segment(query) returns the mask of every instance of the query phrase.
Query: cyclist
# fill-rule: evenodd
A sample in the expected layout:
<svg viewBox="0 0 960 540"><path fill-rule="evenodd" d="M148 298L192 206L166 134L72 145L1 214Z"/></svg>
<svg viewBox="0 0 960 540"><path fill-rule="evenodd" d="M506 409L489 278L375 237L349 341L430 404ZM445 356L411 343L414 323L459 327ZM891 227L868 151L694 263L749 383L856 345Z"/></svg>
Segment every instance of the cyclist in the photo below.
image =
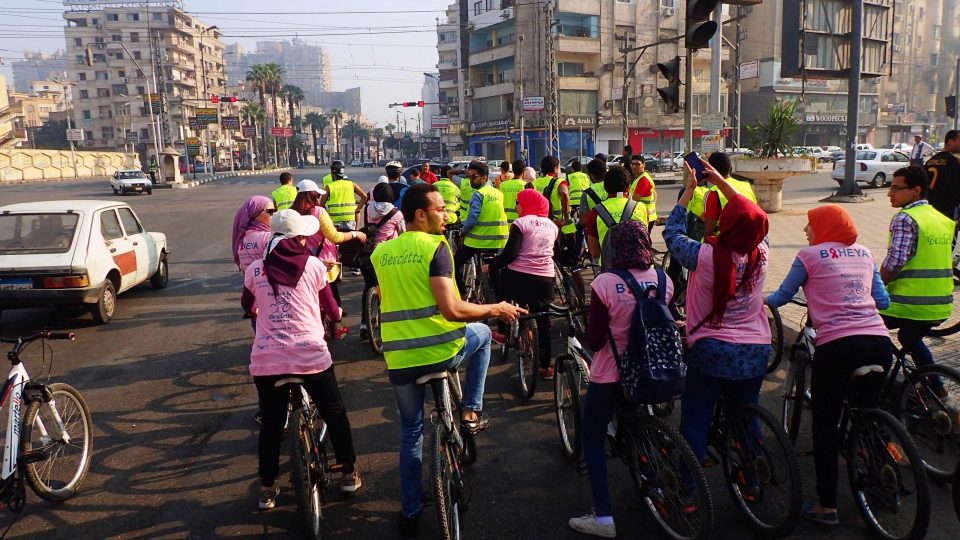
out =
<svg viewBox="0 0 960 540"><path fill-rule="evenodd" d="M393 201L395 205L400 206L404 192L408 187L406 180L401 176L402 168L402 164L398 161L390 161L385 165L385 170L387 178L387 182L393 193Z"/></svg>
<svg viewBox="0 0 960 540"><path fill-rule="evenodd" d="M767 270L768 248L764 241L768 230L767 216L757 205L737 193L714 168L704 161L708 181L718 186L729 201L721 216L720 234L702 243L687 236L687 208L696 187L696 174L688 167L687 188L668 218L664 238L672 256L690 271L686 305L687 317L687 371L682 399L681 431L699 460L703 460L706 452L708 432L718 399L722 397L727 404L757 403L771 349L771 330L764 309L762 291ZM745 497L751 497L749 486L744 486Z"/></svg>
<svg viewBox="0 0 960 540"><path fill-rule="evenodd" d="M453 174L456 170L446 164L441 169L441 177L436 184L443 198L448 215L448 227L459 222L459 210L461 205L460 190L452 180Z"/></svg>
<svg viewBox="0 0 960 540"><path fill-rule="evenodd" d="M275 211L272 200L264 196L253 196L244 203L235 215L231 240L233 259L242 273L255 260L261 259L271 236L269 224L271 217Z"/></svg>
<svg viewBox="0 0 960 540"><path fill-rule="evenodd" d="M587 173L591 184L584 191L579 201L580 207L579 211L581 216L586 216L595 205L600 204L603 200L607 199L607 195L604 185L604 179L607 169L606 162L598 159L594 159L587 163Z"/></svg>
<svg viewBox="0 0 960 540"><path fill-rule="evenodd" d="M425 180L421 179L421 173L419 169L413 168L409 172L409 179L407 182L407 186L413 186L418 184L427 183Z"/></svg>
<svg viewBox="0 0 960 540"><path fill-rule="evenodd" d="M469 163L466 173L466 178L470 183L472 192L467 215L462 224L463 244L456 252L457 283L461 290L465 290L463 279L463 266L479 251L499 250L505 246L509 232L508 225L503 203L503 193L488 184L488 167L485 162L474 160Z"/></svg>
<svg viewBox="0 0 960 540"><path fill-rule="evenodd" d="M620 167L612 167L604 174L604 191L607 196L606 200L594 206L583 220L590 253L594 260L601 262L602 249L603 243L609 229L620 223L623 214L629 202L625 195L629 180L624 169ZM648 223L646 207L639 203L635 205L630 220Z"/></svg>
<svg viewBox="0 0 960 540"><path fill-rule="evenodd" d="M588 324L587 345L595 351L590 371L590 381L583 407L583 452L590 479L594 511L590 514L569 520L569 526L576 531L597 536L612 538L616 536L607 476L607 459L604 448L608 424L624 401L619 374L612 348L626 349L636 301L621 278L612 273L603 272L592 283L592 294ZM639 221L630 221L612 231L610 240L614 249L611 266L629 271L637 281L641 289L658 286L657 270L653 267L652 243L645 224ZM666 285L666 302L671 302L674 288L668 277Z"/></svg>
<svg viewBox="0 0 960 540"><path fill-rule="evenodd" d="M459 211L459 221L462 225L466 220L470 209L470 201L472 201L475 189L472 185L471 179L465 174L464 174L460 181L459 188L460 189L461 203Z"/></svg>
<svg viewBox="0 0 960 540"><path fill-rule="evenodd" d="M569 186L569 192L571 204L574 205L579 203L587 189L591 186L591 177L586 173L581 171L582 165L579 160L573 160L569 165L571 172L567 175L567 179Z"/></svg>
<svg viewBox="0 0 960 540"><path fill-rule="evenodd" d="M284 172L280 174L280 186L271 193L275 208L278 210L282 210L290 208L296 196L296 189L293 182L293 176L288 172Z"/></svg>
<svg viewBox="0 0 960 540"><path fill-rule="evenodd" d="M716 186L711 186L702 202L703 206L700 216L704 223L704 237L716 234L720 214L727 203L727 199ZM722 152L714 152L709 156L708 161L726 180L737 192L755 203L757 202L752 186L749 182L738 180L731 177L732 165L729 156ZM694 213L700 210L696 192L689 212Z"/></svg>
<svg viewBox="0 0 960 540"><path fill-rule="evenodd" d="M650 173L646 171L646 165L642 155L636 154L630 158L630 168L634 178L633 182L630 187L630 197L644 205L647 209L648 223L648 230L652 231L658 217L656 209L656 200L657 196L655 183Z"/></svg>
<svg viewBox="0 0 960 540"><path fill-rule="evenodd" d="M549 203L540 193L532 189L524 189L518 193L517 204L518 217L509 227L509 237L505 246L484 271L497 278L497 299L511 301L528 307L534 312L545 312L553 300L555 291L554 283L555 271L553 262L556 241L559 231L549 218ZM539 342L540 374L544 379L553 380L554 368L550 367L551 350L550 325L549 317L537 318ZM507 326L499 322L498 332L494 334L493 340L504 344Z"/></svg>
<svg viewBox="0 0 960 540"><path fill-rule="evenodd" d="M499 164L500 172L499 176L495 179L495 187L499 189L502 182L509 180L511 180L515 178L514 174L511 169L511 165L509 161L504 160Z"/></svg>
<svg viewBox="0 0 960 540"><path fill-rule="evenodd" d="M387 184L377 184L373 190L373 200L368 202L365 214L365 225L376 224L376 235L370 239L366 252L370 252L382 242L395 238L405 230L403 215L393 203L393 193ZM377 279L368 255L362 258L361 269L364 280L364 298L368 290L377 285ZM365 339L369 338L368 326L368 307L365 300L362 304L360 338Z"/></svg>
<svg viewBox="0 0 960 540"><path fill-rule="evenodd" d="M289 399L289 388L275 388L276 381L296 375L304 380L303 386L328 426L337 462L343 466L340 491L353 492L362 486L361 476L355 465L356 460L349 419L334 373L331 355L323 334L323 312L334 321L340 321L341 315L327 287L324 264L306 250L306 238L319 231L319 222L314 216L303 216L289 209L277 212L271 220L271 230L274 235L263 259L255 261L247 268L241 304L245 313L258 317L257 332L250 356L250 372L253 376L263 414L258 447L261 486L258 505L261 510L274 508L280 487L274 482L279 473L279 457Z"/></svg>
<svg viewBox="0 0 960 540"><path fill-rule="evenodd" d="M497 180L497 188L503 193L504 203L504 208L507 218L509 224L518 218L517 203L517 196L521 190L525 188L526 182L518 178L514 178L512 173L506 173L510 176L505 179L503 172ZM505 161L500 165L502 171L505 165L509 169L509 163Z"/></svg>
<svg viewBox="0 0 960 540"><path fill-rule="evenodd" d="M321 196L320 205L325 207L335 225L342 230L354 230L360 215L360 211L366 203L367 197L364 191L355 183L343 174L344 167L342 161L334 160L331 164L331 173L324 177L324 187L327 193Z"/></svg>
<svg viewBox="0 0 960 540"><path fill-rule="evenodd" d="M522 158L518 158L513 161L511 166L511 170L513 171L514 178L522 179L522 178L527 167L526 162Z"/></svg>
<svg viewBox="0 0 960 540"><path fill-rule="evenodd" d="M489 363L491 333L485 324L463 324L495 317L508 323L526 311L504 302L491 305L476 305L462 301L453 278L453 259L443 235L447 214L442 197L434 185L413 186L407 191L402 208L407 230L397 238L378 245L371 256L382 295L382 334L385 360L398 405L401 421L400 476L402 509L398 517L398 526L403 536L415 534L423 508L421 478L425 387L415 383L416 379L426 374L453 368L465 362L467 366L461 422L464 431L476 434L489 426L489 417L481 412L484 384Z"/></svg>
<svg viewBox="0 0 960 540"><path fill-rule="evenodd" d="M879 271L890 295L890 306L881 312L887 328L898 329L898 339L905 349L911 353L915 364L919 367L933 364L934 360L931 352L923 341L923 337L930 328L951 316L953 305L952 253L951 248L956 222L937 211L926 199L928 188L928 177L922 167L912 165L895 171L888 194L892 207L901 209L890 221L888 251ZM948 398L947 406L956 411L960 410L960 405L954 396L949 396L938 379L934 386L941 398Z"/></svg>
<svg viewBox="0 0 960 540"><path fill-rule="evenodd" d="M888 332L878 310L889 306L889 298L872 254L866 247L857 243L858 232L848 212L838 205L824 205L808 211L808 223L804 229L810 247L801 249L786 278L777 291L766 298L764 302L775 308L786 304L802 285L807 300L809 314L816 328L816 360L811 367L811 384L813 419L813 436L818 502L804 507L801 515L809 520L828 525L838 524L837 508L838 450L841 443L838 426L844 400L849 392L849 382L854 371L862 366L874 364L889 368L892 362L891 345ZM878 382L873 396L864 396L866 406L874 406L881 389Z"/></svg>

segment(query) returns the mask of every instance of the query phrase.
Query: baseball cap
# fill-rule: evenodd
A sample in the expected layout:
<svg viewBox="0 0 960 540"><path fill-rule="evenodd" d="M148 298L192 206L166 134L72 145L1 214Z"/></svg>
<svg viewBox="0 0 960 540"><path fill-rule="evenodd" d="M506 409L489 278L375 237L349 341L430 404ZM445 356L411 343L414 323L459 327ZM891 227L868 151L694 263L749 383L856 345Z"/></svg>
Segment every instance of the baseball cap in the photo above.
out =
<svg viewBox="0 0 960 540"><path fill-rule="evenodd" d="M277 212L271 217L270 226L272 233L286 238L291 238L299 236L311 236L317 233L321 227L318 219L311 215L300 215L297 211L290 209L286 209Z"/></svg>
<svg viewBox="0 0 960 540"><path fill-rule="evenodd" d="M325 190L321 189L315 181L307 179L303 179L296 186L298 192L315 192L321 195L327 194Z"/></svg>

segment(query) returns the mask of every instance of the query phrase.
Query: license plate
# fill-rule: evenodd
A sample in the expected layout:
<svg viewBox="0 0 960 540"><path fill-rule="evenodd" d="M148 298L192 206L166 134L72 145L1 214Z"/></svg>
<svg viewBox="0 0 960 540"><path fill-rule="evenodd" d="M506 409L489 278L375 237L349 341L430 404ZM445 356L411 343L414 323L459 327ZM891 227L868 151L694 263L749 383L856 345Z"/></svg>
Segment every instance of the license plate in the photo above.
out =
<svg viewBox="0 0 960 540"><path fill-rule="evenodd" d="M139 192L143 190L142 186L136 186L135 189L135 191Z"/></svg>
<svg viewBox="0 0 960 540"><path fill-rule="evenodd" d="M0 279L0 291L5 290L17 290L32 289L33 287L31 278L7 278L5 279Z"/></svg>

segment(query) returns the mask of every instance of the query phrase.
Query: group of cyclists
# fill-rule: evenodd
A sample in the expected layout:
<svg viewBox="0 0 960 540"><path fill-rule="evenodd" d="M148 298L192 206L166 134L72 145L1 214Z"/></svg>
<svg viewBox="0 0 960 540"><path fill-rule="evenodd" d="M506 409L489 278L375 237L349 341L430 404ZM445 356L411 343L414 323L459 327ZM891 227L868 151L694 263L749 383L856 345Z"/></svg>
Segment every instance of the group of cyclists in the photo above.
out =
<svg viewBox="0 0 960 540"><path fill-rule="evenodd" d="M260 400L260 509L273 508L286 399L274 385L283 375L299 375L328 425L338 463L344 465L341 490L352 493L361 487L346 408L338 391L328 340L343 337L343 303L337 288L343 264L360 266L366 290L379 286L382 351L400 415L400 470L401 508L397 523L402 536L415 535L424 504L421 485L425 387L421 376L462 366L466 369L460 428L473 436L491 425L482 403L492 341L505 343L508 325L524 313L544 313L555 300L555 264L573 269L589 259L601 269L627 270L645 291L656 290L662 272L655 267L651 231L657 223L657 188L640 155L627 155L623 166L609 166L602 153L585 165L574 161L565 178L554 155L542 158L539 174L521 160L503 163L493 184L487 162L474 160L463 171L444 166L436 176L425 161L421 173L408 181L399 162L390 162L379 182L368 193L344 175L342 162L334 161L322 184L281 174L281 186L269 197L251 197L236 214L232 244L235 262L244 274L243 310L253 318L255 332L250 367ZM933 183L924 167L911 166L895 171L888 194L892 206L900 209L891 222L889 251L881 263L860 243L852 217L839 205L823 205L810 210L805 231L809 246L800 250L786 278L774 293L764 296L770 251L767 239L769 222L749 183L732 178L730 157L719 151L700 163L701 174L687 166L685 185L662 230L671 261L665 291L669 302L681 271L686 274L685 329L687 371L681 403L680 430L698 459L705 459L708 433L717 404L757 403L771 349L771 331L765 305L782 306L803 287L817 332L817 358L812 371L813 437L818 499L801 510L804 518L829 526L839 522L836 503L838 418L852 372L864 365L890 366L892 351L888 328L900 328L898 338L920 366L934 361L922 338L926 329L949 317L953 306L952 250L960 191L960 134L951 130L945 139L946 164ZM637 302L618 273L602 271L592 280L586 339L595 354L583 409L583 448L593 496L593 512L568 520L572 530L610 539L617 535L608 488L604 444L607 425L624 400L616 361L627 347L631 317ZM479 270L490 276L499 303L480 304L463 301L464 267L480 253L487 262ZM540 377L554 378L548 316L540 318ZM366 242L365 256L347 262L337 247ZM944 389L944 399L958 413L960 403ZM364 309L360 334L364 338L370 315ZM744 486L745 497L761 496ZM497 319L496 332L485 323Z"/></svg>

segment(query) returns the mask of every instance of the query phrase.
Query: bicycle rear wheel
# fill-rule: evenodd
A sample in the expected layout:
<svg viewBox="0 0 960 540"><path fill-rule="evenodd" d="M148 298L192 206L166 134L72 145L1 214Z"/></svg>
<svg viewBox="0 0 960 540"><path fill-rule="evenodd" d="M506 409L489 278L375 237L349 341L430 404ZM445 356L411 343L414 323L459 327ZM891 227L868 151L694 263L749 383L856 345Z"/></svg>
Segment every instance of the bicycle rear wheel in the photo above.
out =
<svg viewBox="0 0 960 540"><path fill-rule="evenodd" d="M291 473L298 509L303 520L304 531L308 538L319 540L323 535L323 483L321 479L325 464L317 462L322 453L315 445L314 431L322 421L314 409L307 410L302 408L296 411L292 428L297 437L292 441L290 461Z"/></svg>
<svg viewBox="0 0 960 540"><path fill-rule="evenodd" d="M573 315L574 331L580 336L584 336L586 332L587 317L585 292L580 284L574 276L574 273L570 273L566 279L566 290L567 306L576 313Z"/></svg>
<svg viewBox="0 0 960 540"><path fill-rule="evenodd" d="M766 309L771 330L772 339L771 340L772 350L765 373L770 374L777 370L782 360L784 349L784 330L782 320L778 310L764 304Z"/></svg>
<svg viewBox="0 0 960 540"><path fill-rule="evenodd" d="M461 485L458 479L459 473L454 449L449 446L447 429L439 423L434 429L432 442L431 457L431 485L433 500L437 515L440 538L444 540L457 540L461 537L460 526L461 499L462 491Z"/></svg>
<svg viewBox="0 0 960 540"><path fill-rule="evenodd" d="M555 402L559 433L564 454L568 461L575 462L580 458L582 442L581 435L581 390L582 382L579 371L574 368L574 360L568 354L557 358L557 371L555 375L554 386Z"/></svg>
<svg viewBox="0 0 960 540"><path fill-rule="evenodd" d="M783 392L781 410L781 419L783 428L792 443L796 443L800 429L809 372L809 354L802 345L797 344L792 347L790 360L783 385Z"/></svg>
<svg viewBox="0 0 960 540"><path fill-rule="evenodd" d="M960 519L960 463L958 463L952 480L952 496L955 513L958 519Z"/></svg>
<svg viewBox="0 0 960 540"><path fill-rule="evenodd" d="M518 343L518 370L520 386L520 395L523 400L530 400L536 391L537 373L539 365L539 334L536 320L531 319L520 323Z"/></svg>
<svg viewBox="0 0 960 540"><path fill-rule="evenodd" d="M729 492L739 510L746 516L751 527L765 538L783 538L794 531L799 521L802 502L802 488L799 467L794 449L782 427L768 410L756 405L747 404L738 406L726 414L727 423L721 453L725 480Z"/></svg>
<svg viewBox="0 0 960 540"><path fill-rule="evenodd" d="M44 460L24 465L25 476L33 491L41 498L51 501L64 501L76 494L87 475L92 458L93 445L92 420L86 403L79 391L64 382L47 385L52 394L52 400L48 402L34 401L30 403L24 418L19 450L21 455L31 451L43 451L48 457ZM51 410L56 410L65 428L61 432ZM41 427L47 431L45 436Z"/></svg>
<svg viewBox="0 0 960 540"><path fill-rule="evenodd" d="M381 304L379 292L377 287L372 287L364 294L364 301L367 308L368 318L367 322L369 335L368 340L373 351L377 354L383 354L383 347L381 331Z"/></svg>
<svg viewBox="0 0 960 540"><path fill-rule="evenodd" d="M953 292L953 304L954 308L951 317L941 323L927 332L927 335L933 337L945 337L957 333L960 329L960 270L954 267L953 272L954 285Z"/></svg>
<svg viewBox="0 0 960 540"><path fill-rule="evenodd" d="M900 423L886 411L871 409L854 412L855 417L848 434L846 451L848 478L857 508L863 520L877 537L890 540L918 540L923 538L928 530L931 507L929 484L920 456L912 440Z"/></svg>
<svg viewBox="0 0 960 540"><path fill-rule="evenodd" d="M953 474L955 466L960 460L960 411L955 410L960 403L960 372L945 365L930 365L919 368L909 375L910 384L903 384L898 401L898 416L913 440L922 458L929 476L939 481L949 481ZM940 386L947 396L938 396Z"/></svg>
<svg viewBox="0 0 960 540"><path fill-rule="evenodd" d="M476 303L479 288L478 285L477 274L479 270L476 265L476 257L472 257L466 261L463 268L463 275L464 291L462 291L462 298L469 302L473 302Z"/></svg>
<svg viewBox="0 0 960 540"><path fill-rule="evenodd" d="M686 441L676 427L663 419L649 416L630 418L625 424L628 430L627 451L623 458L628 465L635 488L645 510L666 534L677 540L709 539L712 534L714 515L712 499L706 477L701 466Z"/></svg>

